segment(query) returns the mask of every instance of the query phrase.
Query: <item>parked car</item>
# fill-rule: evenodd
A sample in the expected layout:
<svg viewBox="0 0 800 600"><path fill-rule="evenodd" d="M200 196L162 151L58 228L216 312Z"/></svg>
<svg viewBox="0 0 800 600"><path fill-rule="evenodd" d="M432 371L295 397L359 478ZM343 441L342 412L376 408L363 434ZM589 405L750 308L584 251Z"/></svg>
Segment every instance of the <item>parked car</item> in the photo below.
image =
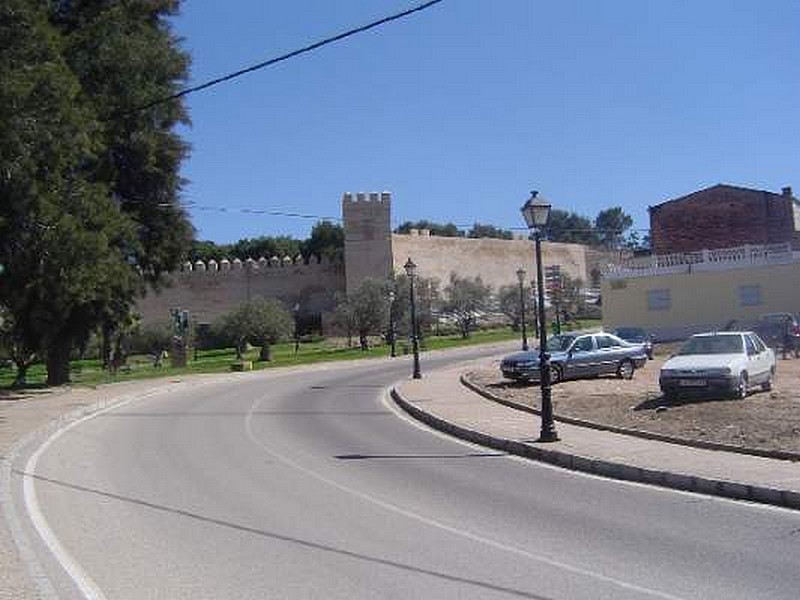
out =
<svg viewBox="0 0 800 600"><path fill-rule="evenodd" d="M661 367L659 383L665 398L674 399L683 394L695 393L732 395L737 398L744 398L751 389L758 385L765 391L771 389L776 369L775 354L755 332L718 332L697 334L688 339L678 352Z"/></svg>
<svg viewBox="0 0 800 600"><path fill-rule="evenodd" d="M604 333L581 334L577 333L565 333L548 338L547 349L550 354L551 372L551 383L556 383L564 380L584 378L613 374L623 379L631 379L636 369L642 367L648 359L643 344L631 344L612 334ZM521 381L540 381L540 367L538 350L515 353L504 358L501 362L501 372L505 378Z"/></svg>
<svg viewBox="0 0 800 600"><path fill-rule="evenodd" d="M780 312L778 313L771 313L760 316L755 326L754 330L765 343L776 351L781 348L784 357L793 352L795 358L800 357L800 326L796 317L790 313Z"/></svg>
<svg viewBox="0 0 800 600"><path fill-rule="evenodd" d="M643 344L647 355L648 359L653 359L653 336L641 327L619 327L613 331L613 334L622 339L628 342L638 344Z"/></svg>

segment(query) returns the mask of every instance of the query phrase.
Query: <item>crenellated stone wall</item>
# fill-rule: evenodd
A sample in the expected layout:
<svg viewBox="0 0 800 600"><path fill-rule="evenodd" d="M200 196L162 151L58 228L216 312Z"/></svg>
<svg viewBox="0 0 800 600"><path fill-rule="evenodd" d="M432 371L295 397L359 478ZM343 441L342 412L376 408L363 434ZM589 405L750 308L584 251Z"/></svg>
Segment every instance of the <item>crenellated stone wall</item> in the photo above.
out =
<svg viewBox="0 0 800 600"><path fill-rule="evenodd" d="M402 273L405 261L410 258L417 264L420 277L439 279L442 288L448 283L451 273L470 278L479 276L496 291L504 285L517 285L516 271L522 267L527 273L527 281L535 280L535 243L528 240L507 240L484 238L477 239L431 236L426 230L409 234L392 234L393 268L394 273ZM542 259L545 266L560 265L562 271L574 279L579 278L587 283L585 247L577 244L570 244L542 242Z"/></svg>
<svg viewBox="0 0 800 600"><path fill-rule="evenodd" d="M437 237L424 230L404 235L391 233L391 194L387 192L343 194L342 211L345 237L344 264L313 260L306 264L301 257L282 257L185 263L182 270L170 276L166 287L157 292L151 291L137 304L144 323L168 321L171 308L189 309L194 322L211 322L249 299L260 297L278 298L290 307L299 302L303 313L326 313L334 309L336 292L353 292L365 277L384 279L402 271L405 262L410 256L418 266L421 277L439 279L443 288L453 272L463 277L479 276L497 291L502 285L517 285L516 271L521 267L527 271L529 281L535 279L534 243L526 239L504 240ZM588 282L586 247L580 245L543 242L543 260L545 265L558 265L570 276Z"/></svg>
<svg viewBox="0 0 800 600"><path fill-rule="evenodd" d="M227 260L191 263L185 263L183 270L168 277L167 286L157 292L151 290L138 304L137 308L145 324L168 321L170 308L188 309L195 322L211 322L250 299L262 298L276 298L284 302L288 308L299 302L304 313L324 313L333 309L335 292L344 291L344 265L340 262L330 262L326 260L305 262L299 257L273 257L269 259Z"/></svg>

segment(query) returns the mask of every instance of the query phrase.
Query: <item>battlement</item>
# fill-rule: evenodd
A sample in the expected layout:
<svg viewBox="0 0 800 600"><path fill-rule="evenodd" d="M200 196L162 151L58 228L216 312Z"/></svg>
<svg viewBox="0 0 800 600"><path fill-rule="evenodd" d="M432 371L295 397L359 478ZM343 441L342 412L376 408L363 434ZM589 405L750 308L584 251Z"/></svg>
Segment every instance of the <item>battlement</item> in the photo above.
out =
<svg viewBox="0 0 800 600"><path fill-rule="evenodd" d="M343 205L350 204L367 203L390 204L391 200L391 193L387 191L382 192L371 192L367 193L361 192L354 194L350 192L346 192L343 194L342 201Z"/></svg>
<svg viewBox="0 0 800 600"><path fill-rule="evenodd" d="M200 260L194 262L186 261L181 266L180 273L185 274L214 273L235 273L240 272L286 274L288 268L293 268L293 272L297 272L299 267L302 271L311 270L326 269L333 266L338 266L342 264L340 260L333 260L326 258L310 257L307 261L299 254L293 258L288 256L281 258L274 256L270 258L262 257L257 260L249 258L243 261L238 258L231 260L224 258L219 261L212 259L207 262Z"/></svg>

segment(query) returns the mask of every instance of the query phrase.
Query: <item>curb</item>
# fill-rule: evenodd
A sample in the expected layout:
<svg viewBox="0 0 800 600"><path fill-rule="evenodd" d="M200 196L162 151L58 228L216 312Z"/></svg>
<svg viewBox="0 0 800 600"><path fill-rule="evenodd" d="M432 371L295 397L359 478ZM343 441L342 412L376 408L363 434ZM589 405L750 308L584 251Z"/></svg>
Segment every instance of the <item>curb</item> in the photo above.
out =
<svg viewBox="0 0 800 600"><path fill-rule="evenodd" d="M609 461L578 456L555 450L547 450L525 442L496 437L449 422L423 410L404 399L394 385L389 394L399 407L414 418L438 430L473 443L571 470L622 480L645 483L662 487L739 500L743 500L800 510L800 492L763 487L722 480L706 478L632 466Z"/></svg>
<svg viewBox="0 0 800 600"><path fill-rule="evenodd" d="M746 455L796 462L800 462L800 453L754 448L745 448L722 443L686 439L664 434L604 424L568 416L555 415L554 420L568 424L658 441L703 449L731 452ZM485 398L516 410L538 415L541 413L538 409L496 396L470 380L467 374L461 374L459 380L462 385Z"/></svg>

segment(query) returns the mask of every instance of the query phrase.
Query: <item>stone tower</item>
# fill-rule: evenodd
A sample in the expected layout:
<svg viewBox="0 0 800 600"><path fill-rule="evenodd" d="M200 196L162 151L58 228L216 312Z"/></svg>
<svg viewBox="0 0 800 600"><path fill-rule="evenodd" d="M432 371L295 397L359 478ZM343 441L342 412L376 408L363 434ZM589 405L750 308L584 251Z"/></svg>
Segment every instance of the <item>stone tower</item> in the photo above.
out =
<svg viewBox="0 0 800 600"><path fill-rule="evenodd" d="M388 191L380 193L358 194L344 193L342 201L343 224L345 239L345 269L347 294L353 292L365 277L385 279L392 275L392 242L390 212L391 195Z"/></svg>

